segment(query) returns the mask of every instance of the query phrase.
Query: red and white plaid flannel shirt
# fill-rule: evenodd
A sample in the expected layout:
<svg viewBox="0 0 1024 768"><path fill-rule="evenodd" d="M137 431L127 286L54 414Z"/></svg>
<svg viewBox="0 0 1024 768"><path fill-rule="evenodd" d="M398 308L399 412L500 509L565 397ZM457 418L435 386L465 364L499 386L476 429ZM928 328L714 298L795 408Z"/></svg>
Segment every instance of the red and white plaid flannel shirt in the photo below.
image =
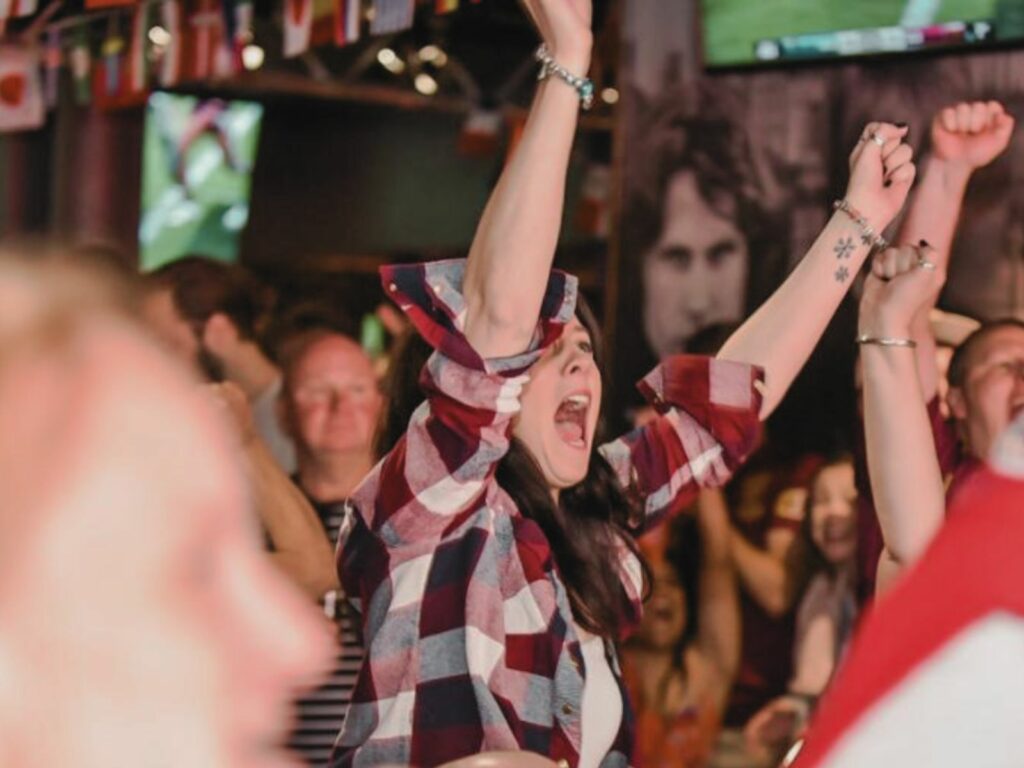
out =
<svg viewBox="0 0 1024 768"><path fill-rule="evenodd" d="M362 613L367 654L331 764L337 766L390 764L428 766L487 750L530 750L575 767L579 757L581 704L585 670L566 592L547 540L536 523L524 517L495 480L495 468L506 452L527 371L574 313L577 285L574 277L552 273L531 349L513 358L482 360L461 333L466 308L461 293L464 261L427 264L383 268L384 287L435 350L420 379L428 399L413 415L406 435L361 484L352 498L359 512L355 527L339 552L339 568L347 593L358 600ZM686 508L699 486L722 485L754 445L758 429L760 371L745 364L679 355L654 370L639 386L661 413L652 423L600 448L622 482L639 490L650 522ZM618 567L636 619L641 615L641 566L624 545ZM627 706L621 730L602 767L626 766L631 749L631 719Z"/></svg>

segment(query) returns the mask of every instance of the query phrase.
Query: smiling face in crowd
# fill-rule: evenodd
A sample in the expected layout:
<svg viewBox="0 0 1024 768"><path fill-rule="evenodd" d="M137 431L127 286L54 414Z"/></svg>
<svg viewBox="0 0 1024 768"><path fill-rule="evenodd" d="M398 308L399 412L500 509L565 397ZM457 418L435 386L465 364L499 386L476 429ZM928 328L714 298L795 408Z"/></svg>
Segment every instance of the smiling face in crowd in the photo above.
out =
<svg viewBox="0 0 1024 768"><path fill-rule="evenodd" d="M817 475L808 498L812 541L831 565L838 566L848 561L855 555L857 543L856 526L856 506L857 494L854 478L854 466L848 461L824 467Z"/></svg>

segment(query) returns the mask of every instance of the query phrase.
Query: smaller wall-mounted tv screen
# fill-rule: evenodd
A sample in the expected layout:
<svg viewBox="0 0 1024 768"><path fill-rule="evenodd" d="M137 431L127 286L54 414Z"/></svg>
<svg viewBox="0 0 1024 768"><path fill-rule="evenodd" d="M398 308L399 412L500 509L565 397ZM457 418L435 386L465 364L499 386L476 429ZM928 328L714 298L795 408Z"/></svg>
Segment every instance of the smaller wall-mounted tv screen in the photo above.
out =
<svg viewBox="0 0 1024 768"><path fill-rule="evenodd" d="M156 92L149 97L144 135L141 216L139 231L141 269L148 271L184 255L198 254L226 261L236 261L240 235L248 220L252 170L256 155L263 107L259 104L245 101L227 101Z"/></svg>
<svg viewBox="0 0 1024 768"><path fill-rule="evenodd" d="M999 45L1024 40L1024 0L701 0L701 22L705 65L712 68L903 53L927 50Z"/></svg>

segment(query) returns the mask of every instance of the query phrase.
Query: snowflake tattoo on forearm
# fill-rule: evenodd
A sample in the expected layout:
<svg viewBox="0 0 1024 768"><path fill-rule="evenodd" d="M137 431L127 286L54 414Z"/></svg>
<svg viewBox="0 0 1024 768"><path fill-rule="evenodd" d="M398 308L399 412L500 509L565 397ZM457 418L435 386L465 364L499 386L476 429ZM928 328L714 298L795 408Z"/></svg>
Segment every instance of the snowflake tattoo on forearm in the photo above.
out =
<svg viewBox="0 0 1024 768"><path fill-rule="evenodd" d="M855 248L855 245L852 237L846 237L840 239L838 243L834 248L834 252L839 259L846 259L850 257Z"/></svg>

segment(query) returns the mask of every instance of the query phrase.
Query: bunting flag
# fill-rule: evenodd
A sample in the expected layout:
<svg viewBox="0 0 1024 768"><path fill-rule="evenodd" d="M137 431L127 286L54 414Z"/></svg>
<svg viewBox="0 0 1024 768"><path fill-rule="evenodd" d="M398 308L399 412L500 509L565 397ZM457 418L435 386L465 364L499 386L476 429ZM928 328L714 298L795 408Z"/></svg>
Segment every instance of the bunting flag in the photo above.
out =
<svg viewBox="0 0 1024 768"><path fill-rule="evenodd" d="M283 39L284 45L283 52L285 57L294 57L300 55L309 49L311 40L313 21L313 0L284 0L284 22Z"/></svg>
<svg viewBox="0 0 1024 768"><path fill-rule="evenodd" d="M101 57L93 72L93 100L99 109L118 109L142 105L148 96L145 59L148 36L148 25L145 17L146 11L138 6L132 13L130 38L127 42L120 32L120 19L118 14L111 15L106 37L101 46Z"/></svg>
<svg viewBox="0 0 1024 768"><path fill-rule="evenodd" d="M85 7L87 10L108 8L117 7L125 7L134 5L137 0L85 0Z"/></svg>
<svg viewBox="0 0 1024 768"><path fill-rule="evenodd" d="M360 36L360 26L362 15L362 0L335 0L334 13L334 43L339 46L351 44L359 40Z"/></svg>
<svg viewBox="0 0 1024 768"><path fill-rule="evenodd" d="M227 77L236 75L243 70L242 52L246 44L252 40L253 6L251 0L222 0L221 11L221 23L216 37L217 39L214 68L214 73L219 77Z"/></svg>
<svg viewBox="0 0 1024 768"><path fill-rule="evenodd" d="M47 109L52 109L56 107L59 94L59 75L62 64L62 52L60 34L56 28L51 28L47 31L44 52L45 88L45 98Z"/></svg>
<svg viewBox="0 0 1024 768"><path fill-rule="evenodd" d="M37 12L37 0L0 0L0 20L5 21L12 18L18 18L28 16Z"/></svg>
<svg viewBox="0 0 1024 768"><path fill-rule="evenodd" d="M411 27L414 19L415 4L414 0L373 0L373 17L370 27L371 34L378 35L397 33Z"/></svg>
<svg viewBox="0 0 1024 768"><path fill-rule="evenodd" d="M34 49L11 45L1 45L0 50L0 132L5 132L34 129L42 126L45 119L45 110L40 77L38 52Z"/></svg>
<svg viewBox="0 0 1024 768"><path fill-rule="evenodd" d="M184 34L181 21L181 7L178 0L163 0L160 7L160 18L162 27L168 32L168 43L161 47L157 75L158 82L164 87L172 87L180 81L182 73L183 40Z"/></svg>
<svg viewBox="0 0 1024 768"><path fill-rule="evenodd" d="M91 100L92 57L88 32L88 25L82 24L76 27L72 44L69 54L69 63L74 85L75 102L83 106L89 104Z"/></svg>
<svg viewBox="0 0 1024 768"><path fill-rule="evenodd" d="M196 0L189 18L189 29L186 36L188 51L183 76L190 80L203 80L216 75L217 50L222 32L223 19L219 4L214 0Z"/></svg>
<svg viewBox="0 0 1024 768"><path fill-rule="evenodd" d="M284 53L285 57L295 57L307 51L310 47L327 44L335 40L337 35L336 6L337 0L285 0Z"/></svg>
<svg viewBox="0 0 1024 768"><path fill-rule="evenodd" d="M457 10L459 6L459 0L435 0L435 12L438 14L445 14Z"/></svg>
<svg viewBox="0 0 1024 768"><path fill-rule="evenodd" d="M313 23L311 35L311 46L319 46L331 44L335 40L336 28L336 0L313 0Z"/></svg>
<svg viewBox="0 0 1024 768"><path fill-rule="evenodd" d="M234 7L232 15L233 23L225 32L225 40L232 54L232 60L231 67L234 75L243 70L242 54L244 49L253 39L253 24L254 8L251 0L233 0Z"/></svg>
<svg viewBox="0 0 1024 768"><path fill-rule="evenodd" d="M121 89L121 61L124 48L124 41L120 34L117 16L111 15L107 35L101 44L101 61L97 71L96 82L101 86L97 93L98 101L108 98L115 98Z"/></svg>
<svg viewBox="0 0 1024 768"><path fill-rule="evenodd" d="M148 3L143 2L136 6L132 14L131 31L129 45L126 77L129 91L133 93L144 93L147 88L147 62L146 55L148 42L149 18Z"/></svg>

